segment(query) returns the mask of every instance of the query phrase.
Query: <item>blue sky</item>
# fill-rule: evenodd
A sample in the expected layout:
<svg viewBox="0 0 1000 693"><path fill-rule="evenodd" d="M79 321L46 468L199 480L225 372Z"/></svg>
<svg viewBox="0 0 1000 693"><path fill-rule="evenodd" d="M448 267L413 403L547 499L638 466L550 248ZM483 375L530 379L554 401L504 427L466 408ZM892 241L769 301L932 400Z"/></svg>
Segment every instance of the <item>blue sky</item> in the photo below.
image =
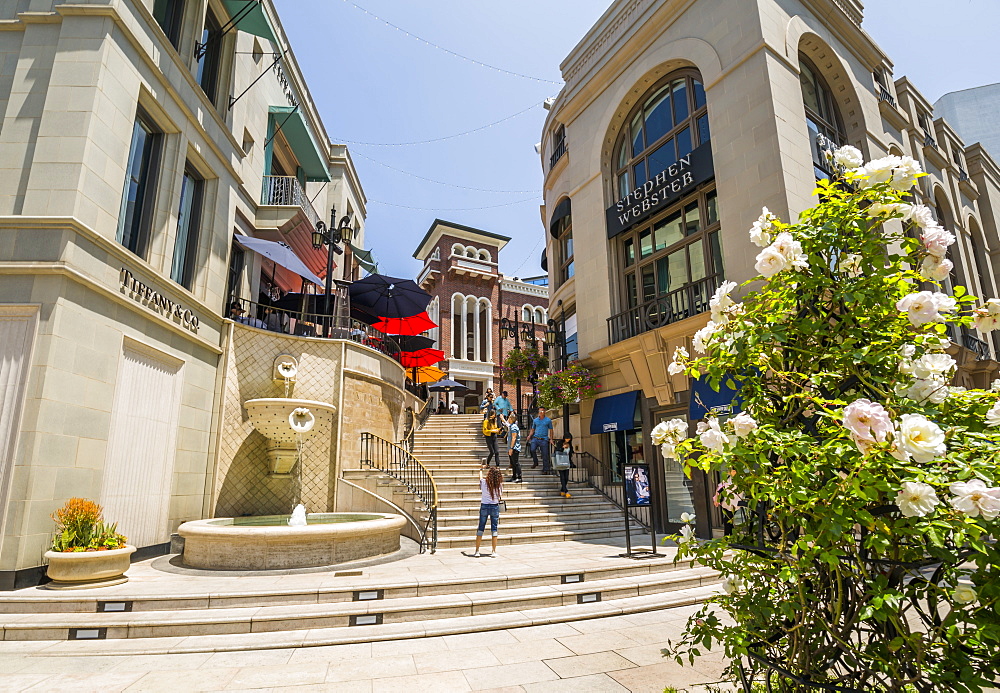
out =
<svg viewBox="0 0 1000 693"><path fill-rule="evenodd" d="M441 218L509 236L513 239L501 255L501 270L509 276L537 276L543 240L540 212L542 173L533 145L540 140L545 113L540 102L559 92L561 61L608 7L608 0L505 0L491 3L449 0L275 0L281 19L329 133L336 142L348 142L369 201L366 238L384 273L412 278L421 266L410 256L432 221ZM985 0L868 0L863 26L895 63L895 76L908 75L931 102L949 91L1000 81L1000 53L994 33L1000 22L1000 1ZM505 70L537 78L517 77L471 63L416 40L370 16L375 15L444 48ZM475 133L427 144L407 146L375 146L440 138L485 126L522 111L520 115Z"/></svg>

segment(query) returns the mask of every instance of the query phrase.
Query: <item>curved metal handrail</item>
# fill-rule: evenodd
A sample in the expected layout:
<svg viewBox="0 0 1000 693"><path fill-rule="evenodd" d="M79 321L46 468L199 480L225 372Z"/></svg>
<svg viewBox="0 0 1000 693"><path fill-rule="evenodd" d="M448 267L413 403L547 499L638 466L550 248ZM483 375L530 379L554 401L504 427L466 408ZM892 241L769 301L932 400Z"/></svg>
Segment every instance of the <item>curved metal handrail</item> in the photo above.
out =
<svg viewBox="0 0 1000 693"><path fill-rule="evenodd" d="M361 436L361 464L380 471L398 481L423 504L427 512L427 520L421 533L420 550L422 554L428 548L431 553L435 553L438 535L437 526L438 490L433 476L425 466L404 447L374 435L365 431Z"/></svg>
<svg viewBox="0 0 1000 693"><path fill-rule="evenodd" d="M607 499L619 507L624 509L626 502L624 484L620 478L608 464L588 452L587 451L576 453L577 464L586 470L587 476L587 483ZM648 506L638 507L629 505L628 510L630 517L647 531L651 530L651 511ZM599 484L593 480L598 477L602 480Z"/></svg>

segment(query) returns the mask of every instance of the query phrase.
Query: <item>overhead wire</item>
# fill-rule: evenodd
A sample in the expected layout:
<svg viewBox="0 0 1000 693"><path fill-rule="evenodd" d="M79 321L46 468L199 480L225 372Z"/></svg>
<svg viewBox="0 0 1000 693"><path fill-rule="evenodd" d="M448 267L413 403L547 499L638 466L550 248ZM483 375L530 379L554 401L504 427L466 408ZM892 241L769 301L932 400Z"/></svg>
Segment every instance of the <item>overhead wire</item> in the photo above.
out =
<svg viewBox="0 0 1000 693"><path fill-rule="evenodd" d="M429 139L404 142L370 142L338 139L338 143L368 146L387 147L410 146L428 144L458 138L484 130L488 129L526 113L543 104L545 102L536 102L524 109L500 119L473 129L449 135Z"/></svg>
<svg viewBox="0 0 1000 693"><path fill-rule="evenodd" d="M409 37L436 49L476 65L505 74L542 83L561 85L561 82L537 77L516 72L480 61L458 53L414 34L369 11L351 0L342 0L347 4Z"/></svg>
<svg viewBox="0 0 1000 693"><path fill-rule="evenodd" d="M380 204L405 209L420 211L430 211L434 212L443 211L473 211L498 208L521 204L528 202L534 202L541 204L541 200L533 199L525 199L504 203L492 205L473 207L452 208L434 207L422 207L399 204L377 199L369 199L368 203Z"/></svg>
<svg viewBox="0 0 1000 693"><path fill-rule="evenodd" d="M444 186L465 190L497 194L537 194L539 189L521 190L507 190L482 188L451 183L430 178L401 169L390 165L367 156L359 152L355 151L352 156L356 156L393 171L424 181Z"/></svg>
<svg viewBox="0 0 1000 693"><path fill-rule="evenodd" d="M530 259L535 253L544 236L541 236L532 249L525 258L522 262L516 269L511 272L511 276L516 276L520 270Z"/></svg>

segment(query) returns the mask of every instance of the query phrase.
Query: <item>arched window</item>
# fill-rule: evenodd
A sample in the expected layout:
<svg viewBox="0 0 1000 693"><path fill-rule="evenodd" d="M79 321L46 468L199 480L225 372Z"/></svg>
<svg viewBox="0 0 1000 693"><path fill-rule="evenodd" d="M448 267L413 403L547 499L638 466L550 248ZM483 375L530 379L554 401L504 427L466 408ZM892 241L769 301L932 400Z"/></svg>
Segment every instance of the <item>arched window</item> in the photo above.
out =
<svg viewBox="0 0 1000 693"><path fill-rule="evenodd" d="M452 357L458 359L464 359L464 347L463 336L465 332L464 312L465 300L465 296L455 293L452 299L452 321L451 325Z"/></svg>
<svg viewBox="0 0 1000 693"><path fill-rule="evenodd" d="M525 323L530 323L532 316L532 308L525 304L522 308L521 317L521 321Z"/></svg>
<svg viewBox="0 0 1000 693"><path fill-rule="evenodd" d="M979 225L974 218L970 217L968 222L969 238L973 256L976 266L976 272L979 283L977 292L978 296L990 297L997 295L990 279L991 275L985 240Z"/></svg>
<svg viewBox="0 0 1000 693"><path fill-rule="evenodd" d="M613 318L612 341L620 341L654 328L707 310L707 302L721 280L723 270L717 197L714 182L708 181L643 222L615 236L621 291L619 302L621 313ZM615 198L620 199L710 139L706 95L697 71L682 68L652 86L624 121L613 160Z"/></svg>
<svg viewBox="0 0 1000 693"><path fill-rule="evenodd" d="M478 302L478 316L479 322L478 349L477 360L483 362L492 362L491 343L491 305L487 299L480 299Z"/></svg>
<svg viewBox="0 0 1000 693"><path fill-rule="evenodd" d="M464 246L457 243L452 246L452 255L463 255L465 250Z"/></svg>
<svg viewBox="0 0 1000 693"><path fill-rule="evenodd" d="M830 148L843 145L846 141L842 120L834 98L828 85L814 65L806 56L799 53L800 71L800 82L814 165L814 172L818 179L830 177L829 164L823 151ZM824 146L823 138L831 143Z"/></svg>
<svg viewBox="0 0 1000 693"><path fill-rule="evenodd" d="M484 261L488 262L491 260L491 256L489 252L485 250L480 250L478 254L478 259Z"/></svg>
<svg viewBox="0 0 1000 693"><path fill-rule="evenodd" d="M570 213L559 218L553 225L551 231L555 239L557 267L556 272L557 284L560 285L575 275L574 265L573 234L572 227L572 214Z"/></svg>
<svg viewBox="0 0 1000 693"><path fill-rule="evenodd" d="M476 360L476 336L478 331L477 314L477 300L473 297L467 297L465 304L466 315L465 336L465 351L462 358L468 360Z"/></svg>
<svg viewBox="0 0 1000 693"><path fill-rule="evenodd" d="M545 324L545 319L543 311L541 308L536 307L534 311L535 319L536 324Z"/></svg>
<svg viewBox="0 0 1000 693"><path fill-rule="evenodd" d="M710 136L704 87L697 75L692 69L674 73L654 86L648 97L643 100L626 121L628 125L623 129L614 160L616 188L616 199L620 199L664 170L698 146L709 141Z"/></svg>
<svg viewBox="0 0 1000 693"><path fill-rule="evenodd" d="M468 247L465 252L465 256L469 258L475 258L476 256L476 251L473 247Z"/></svg>

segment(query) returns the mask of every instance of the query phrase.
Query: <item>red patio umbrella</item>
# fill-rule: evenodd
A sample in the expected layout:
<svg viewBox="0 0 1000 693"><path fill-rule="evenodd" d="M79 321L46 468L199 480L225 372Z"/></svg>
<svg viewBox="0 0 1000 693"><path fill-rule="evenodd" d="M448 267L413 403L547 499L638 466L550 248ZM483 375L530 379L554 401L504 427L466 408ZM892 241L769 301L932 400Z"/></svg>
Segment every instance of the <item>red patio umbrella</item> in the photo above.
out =
<svg viewBox="0 0 1000 693"><path fill-rule="evenodd" d="M440 350L427 348L412 352L400 352L399 358L401 365L405 368L418 368L435 364L439 362L445 358L444 352Z"/></svg>
<svg viewBox="0 0 1000 693"><path fill-rule="evenodd" d="M386 334L395 335L417 335L427 330L437 327L437 324L430 319L426 312L423 312L412 316L401 318L380 318L379 321L373 324L374 328Z"/></svg>

